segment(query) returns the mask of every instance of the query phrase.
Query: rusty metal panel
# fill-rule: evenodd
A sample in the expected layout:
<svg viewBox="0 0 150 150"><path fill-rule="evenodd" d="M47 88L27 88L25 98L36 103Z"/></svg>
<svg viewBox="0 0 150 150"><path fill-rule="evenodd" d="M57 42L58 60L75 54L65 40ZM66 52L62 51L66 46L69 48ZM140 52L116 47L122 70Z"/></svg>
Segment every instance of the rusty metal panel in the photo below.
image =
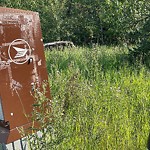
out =
<svg viewBox="0 0 150 150"><path fill-rule="evenodd" d="M38 13L34 12L15 9L10 8L6 8L0 7L0 127L3 129L0 129L0 140L2 135L1 132L4 128L5 136L6 141L0 141L0 142L9 143L16 140L20 138L20 135L17 128L22 127L26 128L32 125L32 122L24 115L32 112L34 100L33 96L31 96L31 92L34 84L40 87L43 81L48 79L44 54L43 42L42 37L39 17ZM50 91L48 91L49 95L50 97Z"/></svg>

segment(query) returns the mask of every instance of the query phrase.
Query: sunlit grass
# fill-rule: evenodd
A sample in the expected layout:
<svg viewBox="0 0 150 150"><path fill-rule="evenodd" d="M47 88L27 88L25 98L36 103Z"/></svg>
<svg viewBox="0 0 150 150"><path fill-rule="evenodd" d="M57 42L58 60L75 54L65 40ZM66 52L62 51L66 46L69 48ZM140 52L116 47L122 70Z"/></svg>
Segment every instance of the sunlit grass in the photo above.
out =
<svg viewBox="0 0 150 150"><path fill-rule="evenodd" d="M51 92L53 99L52 103L53 115L55 121L47 123L45 127L46 129L46 134L43 134L41 145L43 149L71 150L75 149L96 150L142 150L146 149L148 135L150 127L149 123L150 107L150 73L148 69L142 65L132 66L129 65L126 58L127 50L119 47L95 47L91 48L84 48L66 49L63 51L47 51L45 52L47 63L47 67L49 75L49 80L51 87ZM34 143L31 148L36 150Z"/></svg>

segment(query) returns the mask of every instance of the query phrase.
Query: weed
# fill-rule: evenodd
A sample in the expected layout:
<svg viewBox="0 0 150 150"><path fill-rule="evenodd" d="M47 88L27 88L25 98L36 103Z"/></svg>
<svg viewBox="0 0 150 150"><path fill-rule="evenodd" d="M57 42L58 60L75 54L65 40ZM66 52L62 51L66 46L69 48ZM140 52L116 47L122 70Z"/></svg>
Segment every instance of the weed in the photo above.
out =
<svg viewBox="0 0 150 150"><path fill-rule="evenodd" d="M51 149L64 150L70 150L75 149L84 150L135 150L133 149L141 150L146 149L148 134L149 136L150 122L149 118L150 112L150 102L149 104L150 96L150 73L148 69L143 66L130 66L126 60L125 56L127 52L124 48L116 47L99 47L97 46L92 49L84 47L75 49L71 51L66 48L63 52L59 51L46 51L47 66L49 74L49 80L51 87L51 93L53 98L52 103L52 114L46 113L43 117L51 118L51 114L54 118L53 122L50 121L43 126L42 133L42 137L38 138L39 137L34 138L34 145L31 146L32 149L39 149L47 150ZM35 148L35 145L40 147Z"/></svg>

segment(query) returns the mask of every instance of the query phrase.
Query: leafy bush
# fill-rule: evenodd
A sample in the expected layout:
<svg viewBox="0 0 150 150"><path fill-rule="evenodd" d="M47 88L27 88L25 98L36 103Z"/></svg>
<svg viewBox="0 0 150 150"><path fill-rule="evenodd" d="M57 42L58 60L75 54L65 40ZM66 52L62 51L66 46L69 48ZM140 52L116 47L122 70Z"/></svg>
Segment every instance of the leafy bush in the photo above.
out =
<svg viewBox="0 0 150 150"><path fill-rule="evenodd" d="M130 53L130 59L133 60L131 61L135 63L136 62L135 60L141 61L140 62L145 64L150 67L150 27L149 29L150 25L150 17L149 15L146 19L146 21L142 29L141 28L141 33L139 37L140 41L140 43L136 46L138 47L131 49L129 55Z"/></svg>

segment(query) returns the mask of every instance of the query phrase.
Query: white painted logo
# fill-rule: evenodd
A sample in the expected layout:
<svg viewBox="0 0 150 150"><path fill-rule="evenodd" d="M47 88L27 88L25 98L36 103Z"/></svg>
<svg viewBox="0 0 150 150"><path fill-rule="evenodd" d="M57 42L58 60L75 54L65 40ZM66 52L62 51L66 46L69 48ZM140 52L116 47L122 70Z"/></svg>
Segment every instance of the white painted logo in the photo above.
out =
<svg viewBox="0 0 150 150"><path fill-rule="evenodd" d="M29 59L31 55L31 49L29 44L23 39L17 39L13 41L12 41L8 48L8 54L11 61L16 64L22 64L26 63Z"/></svg>
<svg viewBox="0 0 150 150"><path fill-rule="evenodd" d="M14 58L20 58L25 56L28 50L26 49L15 47L13 45L13 47L16 51L17 53Z"/></svg>

